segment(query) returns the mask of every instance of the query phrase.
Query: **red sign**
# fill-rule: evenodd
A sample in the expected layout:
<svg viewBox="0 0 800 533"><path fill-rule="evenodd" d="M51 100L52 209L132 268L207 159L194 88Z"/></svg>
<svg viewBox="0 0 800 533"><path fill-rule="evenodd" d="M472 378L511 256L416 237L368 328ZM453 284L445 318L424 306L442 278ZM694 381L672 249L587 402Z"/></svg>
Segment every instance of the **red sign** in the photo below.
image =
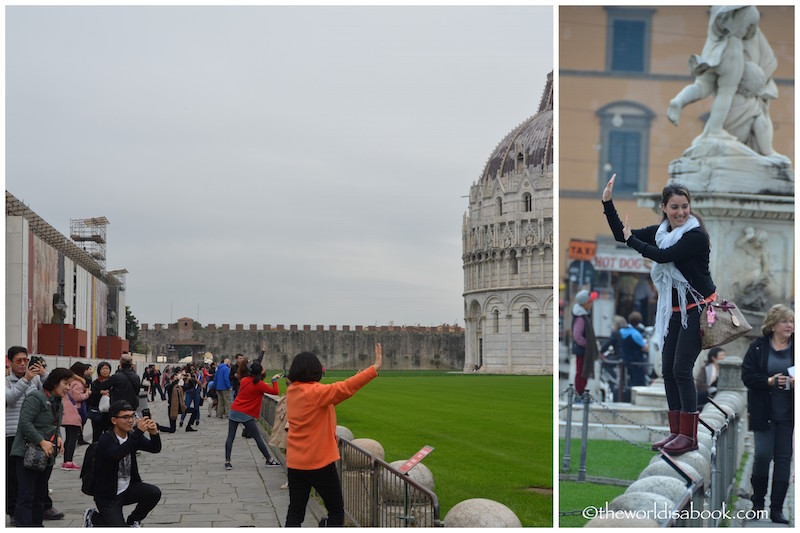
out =
<svg viewBox="0 0 800 533"><path fill-rule="evenodd" d="M595 256L597 248L597 243L594 241L584 241L572 239L569 242L568 255L569 259L582 260L590 260Z"/></svg>
<svg viewBox="0 0 800 533"><path fill-rule="evenodd" d="M426 445L410 459L405 463L398 469L401 473L406 474L415 466L434 450L434 448Z"/></svg>

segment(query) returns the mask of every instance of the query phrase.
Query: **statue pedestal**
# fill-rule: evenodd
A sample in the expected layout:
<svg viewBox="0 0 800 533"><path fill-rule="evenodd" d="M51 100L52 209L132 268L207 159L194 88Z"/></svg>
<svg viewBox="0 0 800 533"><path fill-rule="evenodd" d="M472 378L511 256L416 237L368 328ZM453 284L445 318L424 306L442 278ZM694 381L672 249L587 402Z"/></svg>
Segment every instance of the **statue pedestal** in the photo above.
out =
<svg viewBox="0 0 800 533"><path fill-rule="evenodd" d="M671 179L687 187L693 195L697 192L703 191L711 193L741 193L765 195L794 195L794 176L791 162L786 156L776 153L766 156L761 155L738 141L733 136L724 132L717 136L703 135L697 137L681 158L672 161L669 166L669 172Z"/></svg>
<svg viewBox="0 0 800 533"><path fill-rule="evenodd" d="M785 196L707 192L688 187L692 196L692 212L701 214L711 240L710 271L720 296L732 299L742 310L745 317L753 328L751 333L725 346L727 354L743 356L751 340L760 335L760 327L769 308L776 303L791 305L792 299L794 256L794 196ZM660 213L660 194L637 195L639 207L649 207Z"/></svg>

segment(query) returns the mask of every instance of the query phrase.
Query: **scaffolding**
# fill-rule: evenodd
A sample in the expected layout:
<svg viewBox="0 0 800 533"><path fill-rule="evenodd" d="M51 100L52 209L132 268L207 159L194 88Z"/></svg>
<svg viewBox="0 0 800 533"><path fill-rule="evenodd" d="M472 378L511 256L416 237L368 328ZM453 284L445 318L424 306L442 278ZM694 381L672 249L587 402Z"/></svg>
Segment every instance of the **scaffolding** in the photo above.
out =
<svg viewBox="0 0 800 533"><path fill-rule="evenodd" d="M70 238L100 265L103 270L105 270L106 264L106 242L107 226L109 223L105 216L85 219L70 219Z"/></svg>
<svg viewBox="0 0 800 533"><path fill-rule="evenodd" d="M125 269L120 269L107 272L108 280L110 286L119 286L121 291L125 291L126 287L126 276L129 272Z"/></svg>

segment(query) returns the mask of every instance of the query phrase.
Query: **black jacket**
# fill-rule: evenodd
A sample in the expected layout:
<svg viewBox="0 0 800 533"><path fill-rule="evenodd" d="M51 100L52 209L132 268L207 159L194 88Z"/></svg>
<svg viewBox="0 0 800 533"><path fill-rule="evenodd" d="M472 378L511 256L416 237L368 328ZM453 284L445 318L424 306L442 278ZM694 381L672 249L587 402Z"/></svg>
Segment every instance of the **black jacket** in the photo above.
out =
<svg viewBox="0 0 800 533"><path fill-rule="evenodd" d="M128 401L135 409L139 406L138 394L141 387L141 381L139 377L133 369L129 367L121 370L113 374L99 385L100 390L110 390L111 397L110 398L111 403L120 400Z"/></svg>
<svg viewBox="0 0 800 533"><path fill-rule="evenodd" d="M644 228L632 230L631 235L626 244L635 250L643 256L659 263L666 263L673 262L694 289L707 298L717 290L710 275L709 266L710 249L706 232L701 227L688 231L675 245L663 250L658 247L655 241L656 232L659 226L655 225ZM612 202L603 202L604 210L609 225L615 238L619 242L626 242L622 231L623 225ZM677 290L673 289L673 306L678 306ZM693 302L691 296L688 301Z"/></svg>
<svg viewBox="0 0 800 533"><path fill-rule="evenodd" d="M769 347L770 337L764 335L754 340L750 345L745 355L741 369L741 378L748 391L749 429L753 431L764 431L769 429L770 419L770 399L772 388L767 383L769 376L767 368L770 345ZM789 341L792 348L792 357L794 360L793 335ZM794 389L792 389L792 395L794 395Z"/></svg>
<svg viewBox="0 0 800 533"><path fill-rule="evenodd" d="M120 444L116 435L112 429L102 434L99 440L95 454L95 500L111 500L116 499L119 463L127 454L131 456L131 483L141 482L136 459L136 450L142 450L157 454L161 449L160 434L152 435L148 440L138 428L134 428L125 443Z"/></svg>

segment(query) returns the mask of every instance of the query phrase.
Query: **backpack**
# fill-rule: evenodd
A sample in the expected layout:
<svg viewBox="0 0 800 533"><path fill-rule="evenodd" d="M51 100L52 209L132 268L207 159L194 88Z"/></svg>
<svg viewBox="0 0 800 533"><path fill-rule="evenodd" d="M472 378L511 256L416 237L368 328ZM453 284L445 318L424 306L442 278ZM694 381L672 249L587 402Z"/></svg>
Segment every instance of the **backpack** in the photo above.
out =
<svg viewBox="0 0 800 533"><path fill-rule="evenodd" d="M81 490L85 495L94 496L95 472L95 458L98 442L92 442L87 448L84 457L80 473L81 483Z"/></svg>

